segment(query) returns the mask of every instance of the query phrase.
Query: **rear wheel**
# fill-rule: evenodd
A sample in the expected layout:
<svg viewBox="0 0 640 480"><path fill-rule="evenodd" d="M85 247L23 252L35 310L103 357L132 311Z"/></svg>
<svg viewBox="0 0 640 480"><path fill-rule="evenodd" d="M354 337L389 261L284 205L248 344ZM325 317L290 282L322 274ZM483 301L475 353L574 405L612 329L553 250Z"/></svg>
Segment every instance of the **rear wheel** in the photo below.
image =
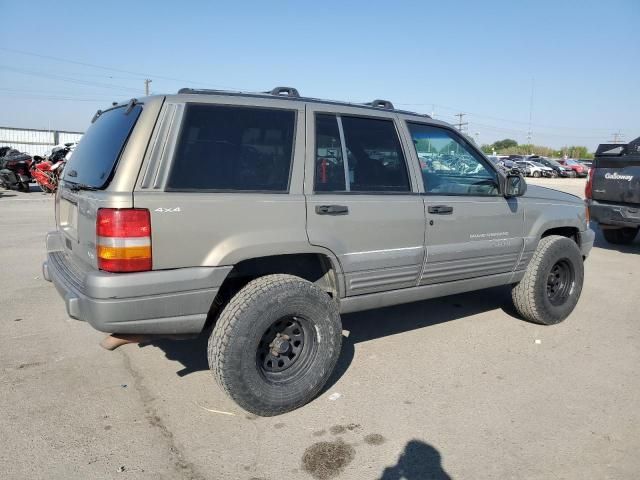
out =
<svg viewBox="0 0 640 480"><path fill-rule="evenodd" d="M236 403L249 412L263 416L272 416L296 409L312 400L325 384L332 372L339 356L342 336L341 322L336 303L324 292L311 283L298 277L278 274L265 276L252 281L233 297L221 314L209 340L208 355L209 365L217 382Z"/></svg>
<svg viewBox="0 0 640 480"><path fill-rule="evenodd" d="M513 303L517 310L525 319L535 323L550 325L558 323L565 319L574 309L580 297L584 278L584 269L582 255L575 242L569 238L553 235L541 240L522 280L512 290Z"/></svg>
<svg viewBox="0 0 640 480"><path fill-rule="evenodd" d="M603 235L608 242L614 244L629 244L634 241L637 234L640 229L640 227L633 228L627 227L616 229L605 228L602 230Z"/></svg>

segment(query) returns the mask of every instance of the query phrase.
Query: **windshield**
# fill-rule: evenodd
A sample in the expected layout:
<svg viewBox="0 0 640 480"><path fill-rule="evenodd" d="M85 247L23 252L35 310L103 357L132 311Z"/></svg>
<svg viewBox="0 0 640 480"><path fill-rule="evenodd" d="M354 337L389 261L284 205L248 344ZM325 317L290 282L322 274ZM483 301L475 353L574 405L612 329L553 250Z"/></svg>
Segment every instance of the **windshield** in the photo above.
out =
<svg viewBox="0 0 640 480"><path fill-rule="evenodd" d="M82 137L65 169L64 180L71 183L80 184L100 189L105 187L109 181L113 170L132 130L142 110L142 105L135 105L132 110L127 113L127 107L119 107L109 110L99 116Z"/></svg>
<svg viewBox="0 0 640 480"><path fill-rule="evenodd" d="M566 165L580 165L579 163L574 160L570 159L569 159L565 161Z"/></svg>
<svg viewBox="0 0 640 480"><path fill-rule="evenodd" d="M562 165L558 163L558 162L554 160L548 159L547 162L552 165L558 167L562 167Z"/></svg>

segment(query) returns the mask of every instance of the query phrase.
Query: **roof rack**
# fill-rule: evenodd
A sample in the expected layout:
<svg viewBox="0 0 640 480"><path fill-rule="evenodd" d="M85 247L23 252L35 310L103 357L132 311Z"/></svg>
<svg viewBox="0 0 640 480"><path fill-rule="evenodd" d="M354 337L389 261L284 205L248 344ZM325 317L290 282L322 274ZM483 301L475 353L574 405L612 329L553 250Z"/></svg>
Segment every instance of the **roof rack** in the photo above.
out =
<svg viewBox="0 0 640 480"><path fill-rule="evenodd" d="M363 105L371 106L375 108L380 108L390 110L394 110L394 106L390 101L381 99L376 99L371 102L367 103Z"/></svg>
<svg viewBox="0 0 640 480"><path fill-rule="evenodd" d="M296 98L300 98L300 94L296 88L290 87L279 86L272 89L272 90L264 92L264 93L276 96L284 96Z"/></svg>
<svg viewBox="0 0 640 480"><path fill-rule="evenodd" d="M426 118L432 118L428 115L423 113L419 113L403 110L396 110L393 104L387 100L377 99L367 103L353 103L340 101L319 99L310 97L301 97L298 90L292 87L283 87L281 86L265 92L247 92L206 89L181 88L177 94L193 94L216 95L234 96L255 97L267 98L272 97L278 97L284 100L296 101L299 99L309 102L354 107L390 110L399 113L419 116Z"/></svg>

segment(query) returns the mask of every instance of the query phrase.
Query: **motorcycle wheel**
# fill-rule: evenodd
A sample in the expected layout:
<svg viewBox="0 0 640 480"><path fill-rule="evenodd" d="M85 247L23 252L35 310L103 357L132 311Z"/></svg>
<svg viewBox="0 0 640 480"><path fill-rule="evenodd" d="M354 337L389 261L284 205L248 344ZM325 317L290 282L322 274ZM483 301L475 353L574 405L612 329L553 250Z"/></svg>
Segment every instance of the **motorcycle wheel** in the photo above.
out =
<svg viewBox="0 0 640 480"><path fill-rule="evenodd" d="M18 191L21 191L26 193L30 192L30 187L28 182L21 182L20 184L19 182L17 187Z"/></svg>

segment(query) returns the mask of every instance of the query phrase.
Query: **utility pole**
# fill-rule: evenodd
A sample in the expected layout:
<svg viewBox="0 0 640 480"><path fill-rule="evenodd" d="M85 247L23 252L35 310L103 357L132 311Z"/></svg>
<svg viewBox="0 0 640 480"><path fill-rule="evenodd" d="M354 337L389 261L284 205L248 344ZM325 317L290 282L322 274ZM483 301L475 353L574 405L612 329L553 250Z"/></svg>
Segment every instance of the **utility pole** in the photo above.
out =
<svg viewBox="0 0 640 480"><path fill-rule="evenodd" d="M534 95L534 77L532 77L531 90L530 100L529 121L529 128L527 134L527 143L530 147L530 153L533 153L532 148L532 115Z"/></svg>
<svg viewBox="0 0 640 480"><path fill-rule="evenodd" d="M467 114L460 112L462 113L460 113L453 115L459 118L458 123L458 129L462 134L463 128L464 126L465 128L468 124L468 122L463 122L463 117Z"/></svg>
<svg viewBox="0 0 640 480"><path fill-rule="evenodd" d="M619 131L612 134L613 138L611 141L611 143L615 144L622 143L622 135Z"/></svg>
<svg viewBox="0 0 640 480"><path fill-rule="evenodd" d="M151 79L146 79L144 80L145 88L145 96L149 96L150 92L149 91L149 86L152 81Z"/></svg>

